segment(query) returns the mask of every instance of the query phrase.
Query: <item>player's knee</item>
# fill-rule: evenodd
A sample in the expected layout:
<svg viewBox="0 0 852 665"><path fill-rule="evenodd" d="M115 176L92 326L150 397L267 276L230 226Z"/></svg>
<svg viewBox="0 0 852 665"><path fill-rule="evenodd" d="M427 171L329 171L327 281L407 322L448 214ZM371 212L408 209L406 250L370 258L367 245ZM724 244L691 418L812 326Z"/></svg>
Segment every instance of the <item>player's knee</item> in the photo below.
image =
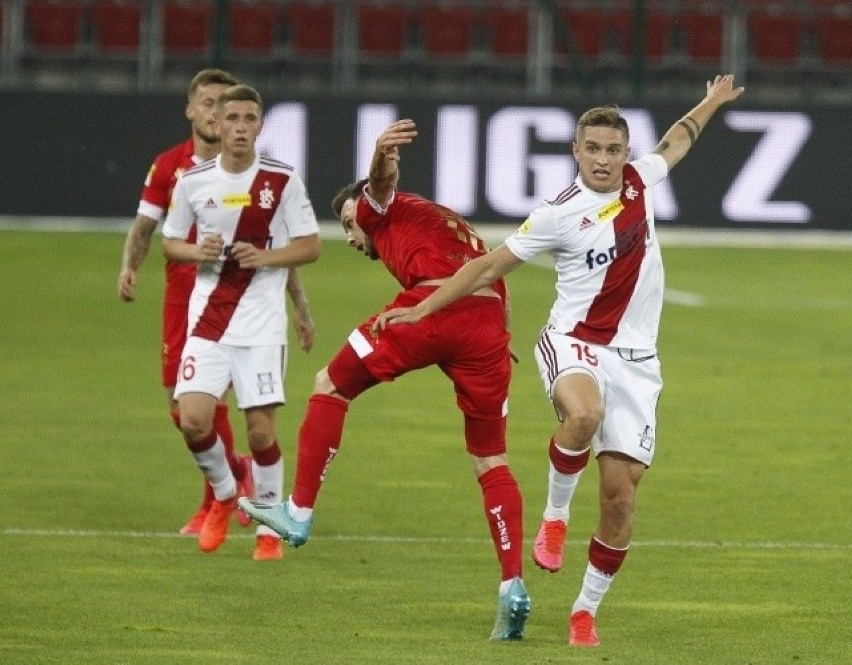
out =
<svg viewBox="0 0 852 665"><path fill-rule="evenodd" d="M315 376L314 385L314 394L322 394L329 395L336 392L336 388L330 378L328 371L328 367L326 366L321 369Z"/></svg>
<svg viewBox="0 0 852 665"><path fill-rule="evenodd" d="M567 415L562 424L562 426L571 441L578 443L589 442L592 438L600 426L603 415L602 409L594 407L576 409Z"/></svg>
<svg viewBox="0 0 852 665"><path fill-rule="evenodd" d="M627 493L620 493L603 497L601 501L601 510L603 519L610 525L614 527L619 527L630 522L632 519L634 511L634 501L632 496Z"/></svg>
<svg viewBox="0 0 852 665"><path fill-rule="evenodd" d="M180 429L188 443L195 443L202 440L208 436L212 429L212 422L198 414L184 411L180 415Z"/></svg>

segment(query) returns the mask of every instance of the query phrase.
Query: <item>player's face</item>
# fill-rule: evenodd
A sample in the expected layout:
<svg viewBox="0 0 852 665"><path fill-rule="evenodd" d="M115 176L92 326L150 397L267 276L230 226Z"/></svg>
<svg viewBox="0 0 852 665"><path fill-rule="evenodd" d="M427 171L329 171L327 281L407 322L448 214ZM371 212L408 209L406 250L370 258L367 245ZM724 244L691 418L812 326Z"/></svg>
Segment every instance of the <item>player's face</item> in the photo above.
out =
<svg viewBox="0 0 852 665"><path fill-rule="evenodd" d="M217 101L222 92L229 86L214 83L213 84L198 86L193 97L188 103L186 109L186 117L191 121L193 133L207 143L219 143L219 137L215 123L215 114Z"/></svg>
<svg viewBox="0 0 852 665"><path fill-rule="evenodd" d="M234 100L227 102L221 107L217 116L217 126L222 145L222 152L237 157L242 157L253 153L256 140L262 128L262 121L260 109L257 103L250 101Z"/></svg>
<svg viewBox="0 0 852 665"><path fill-rule="evenodd" d="M629 150L623 130L600 126L584 127L573 143L573 153L576 160L582 181L585 185L595 192L606 193L619 190L622 185L622 169L629 157Z"/></svg>
<svg viewBox="0 0 852 665"><path fill-rule="evenodd" d="M357 223L356 218L357 204L355 200L351 199L347 199L341 208L341 223L346 234L348 245L363 253L372 260L377 260L379 257L370 240Z"/></svg>

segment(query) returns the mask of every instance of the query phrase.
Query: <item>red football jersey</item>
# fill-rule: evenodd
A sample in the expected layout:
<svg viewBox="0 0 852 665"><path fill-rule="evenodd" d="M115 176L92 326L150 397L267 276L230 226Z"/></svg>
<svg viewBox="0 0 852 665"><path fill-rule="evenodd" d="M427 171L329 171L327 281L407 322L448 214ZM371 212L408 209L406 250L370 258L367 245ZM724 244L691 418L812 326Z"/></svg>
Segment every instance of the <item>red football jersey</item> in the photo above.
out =
<svg viewBox="0 0 852 665"><path fill-rule="evenodd" d="M449 277L467 262L488 252L488 247L466 220L450 209L422 197L397 191L384 214L377 212L364 195L358 200L357 223L370 239L380 258L391 273L405 289L410 289L422 281ZM502 280L495 286L502 297L505 293Z"/></svg>
<svg viewBox="0 0 852 665"><path fill-rule="evenodd" d="M177 180L185 171L202 161L194 155L193 141L190 139L158 155L150 168L142 189L137 212L158 222L164 221ZM187 306L195 281L196 265L192 263L173 263L167 261L165 265L166 275L165 282L164 303ZM192 228L188 242L195 242L195 228Z"/></svg>

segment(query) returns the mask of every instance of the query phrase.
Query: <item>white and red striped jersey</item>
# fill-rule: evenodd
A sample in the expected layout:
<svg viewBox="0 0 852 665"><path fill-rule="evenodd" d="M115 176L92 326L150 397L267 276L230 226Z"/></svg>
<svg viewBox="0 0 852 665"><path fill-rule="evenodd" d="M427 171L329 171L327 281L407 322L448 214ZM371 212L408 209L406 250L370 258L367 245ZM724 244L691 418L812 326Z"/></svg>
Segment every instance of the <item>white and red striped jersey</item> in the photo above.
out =
<svg viewBox="0 0 852 665"><path fill-rule="evenodd" d="M199 244L207 234L221 233L226 247L217 263L199 265L195 285L190 299L188 334L236 346L283 344L287 323L284 293L288 274L287 268L266 267L255 270L240 268L237 262L228 258L230 247L236 241L250 242L259 248L277 248L288 244L291 238L319 234L316 217L302 181L290 166L259 154L250 168L239 174L229 173L222 169L219 156L185 172L177 183L162 234L168 238L187 239L194 222L197 226Z"/></svg>
<svg viewBox="0 0 852 665"><path fill-rule="evenodd" d="M523 262L542 252L548 252L553 256L557 277L557 296L547 323L559 331L590 343L637 349L655 349L663 300L664 276L661 254L655 231L652 188L669 173L664 158L655 153L624 165L621 191L599 194L585 186L579 175L574 183L553 200L540 204L505 243L508 249Z"/></svg>

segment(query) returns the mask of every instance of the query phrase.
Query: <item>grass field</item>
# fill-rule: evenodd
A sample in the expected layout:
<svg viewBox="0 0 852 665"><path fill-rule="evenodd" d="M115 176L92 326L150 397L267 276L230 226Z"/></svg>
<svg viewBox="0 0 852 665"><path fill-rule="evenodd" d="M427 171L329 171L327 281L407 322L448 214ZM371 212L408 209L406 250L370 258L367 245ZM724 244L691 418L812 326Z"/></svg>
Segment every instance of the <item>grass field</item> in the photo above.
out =
<svg viewBox="0 0 852 665"><path fill-rule="evenodd" d="M544 574L525 556L525 577L534 603L524 642L489 643L499 577L450 388L438 371L425 371L371 391L351 407L344 443L321 495L311 542L278 562L253 563L251 533L236 526L221 550L207 556L175 533L200 497L200 476L167 417L157 371L162 263L156 251L145 268L136 305L120 304L114 290L123 236L114 234L0 232L0 462L3 502L0 524L0 663L844 663L852 657L852 452L848 424L852 415L852 256L848 251L664 248L671 299L664 311L660 348L666 385L660 405L657 457L641 488L634 547L598 614L602 648L580 652L565 645L565 615L577 592L596 515L596 469L590 467L575 497L566 566L558 575ZM318 326L317 346L309 356L291 350L287 406L279 412L287 488L292 477L295 436L314 377L356 322L378 309L397 289L383 269L330 240L319 263L303 271ZM513 347L521 354L511 389L510 458L525 497L525 532L529 542L536 530L545 493L546 444L555 422L538 380L531 349L553 299L553 274L529 265L509 277L514 299Z"/></svg>

